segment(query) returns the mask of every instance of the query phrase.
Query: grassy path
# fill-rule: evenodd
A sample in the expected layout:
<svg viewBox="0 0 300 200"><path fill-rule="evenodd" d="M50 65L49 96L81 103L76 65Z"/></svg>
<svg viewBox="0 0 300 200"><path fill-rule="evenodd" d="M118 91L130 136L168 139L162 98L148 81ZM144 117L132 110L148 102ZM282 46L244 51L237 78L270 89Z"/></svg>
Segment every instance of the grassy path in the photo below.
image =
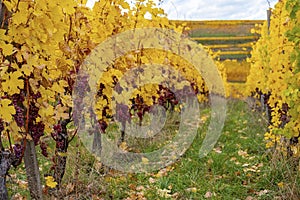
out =
<svg viewBox="0 0 300 200"><path fill-rule="evenodd" d="M260 114L251 110L244 101L230 100L228 106L228 112L223 132L217 144L214 149L207 157L200 159L198 154L209 120L209 109L202 109L203 117L206 121L200 129L198 134L191 147L182 157L179 161L168 167L152 173L144 174L124 174L104 167L91 156L82 149L78 151L79 143L75 141L71 144L68 165L68 169L64 181L65 186L61 196L69 196L64 199L126 199L130 200L139 199L223 199L245 199L249 200L258 199L283 199L280 191L283 184L285 184L285 177L284 166L279 169L275 169L270 160L270 156L266 152L263 141L263 135L266 130L264 119ZM21 170L15 170L16 177L22 180L22 175ZM21 196L26 196L26 189L21 189L17 187ZM16 194L15 190L10 191L12 195ZM9 184L14 185L12 179Z"/></svg>

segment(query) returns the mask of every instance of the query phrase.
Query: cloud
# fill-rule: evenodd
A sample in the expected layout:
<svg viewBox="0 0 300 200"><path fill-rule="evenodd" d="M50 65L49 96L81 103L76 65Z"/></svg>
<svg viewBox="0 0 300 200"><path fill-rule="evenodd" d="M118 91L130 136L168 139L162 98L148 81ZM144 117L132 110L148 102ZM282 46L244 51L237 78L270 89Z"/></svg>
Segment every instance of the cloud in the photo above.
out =
<svg viewBox="0 0 300 200"><path fill-rule="evenodd" d="M238 19L242 20L253 19L266 19L266 11L269 7L268 0L159 0L153 0L157 2L162 2L159 7L163 8L168 15L168 19L193 20L229 20ZM88 0L87 6L88 5L92 7L96 0ZM278 0L269 0L272 8ZM136 0L125 0L132 4Z"/></svg>
<svg viewBox="0 0 300 200"><path fill-rule="evenodd" d="M269 7L267 0L164 0L160 7L164 9L170 19L193 20L215 20L244 19L266 19L266 11ZM270 0L272 8L277 1L278 0Z"/></svg>

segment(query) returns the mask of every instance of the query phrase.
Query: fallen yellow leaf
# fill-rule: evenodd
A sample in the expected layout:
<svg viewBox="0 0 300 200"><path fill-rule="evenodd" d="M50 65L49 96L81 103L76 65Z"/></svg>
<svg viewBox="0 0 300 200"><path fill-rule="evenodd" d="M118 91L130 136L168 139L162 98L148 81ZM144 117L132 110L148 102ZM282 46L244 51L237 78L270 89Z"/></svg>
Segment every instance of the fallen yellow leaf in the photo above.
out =
<svg viewBox="0 0 300 200"><path fill-rule="evenodd" d="M57 182L55 182L54 178L52 176L49 176L45 177L46 182L46 186L51 187L49 188L54 188L57 186Z"/></svg>
<svg viewBox="0 0 300 200"><path fill-rule="evenodd" d="M143 157L142 158L142 163L145 164L149 164L149 160L147 158Z"/></svg>
<svg viewBox="0 0 300 200"><path fill-rule="evenodd" d="M281 182L277 183L277 184L279 188L283 188L284 184L283 182Z"/></svg>

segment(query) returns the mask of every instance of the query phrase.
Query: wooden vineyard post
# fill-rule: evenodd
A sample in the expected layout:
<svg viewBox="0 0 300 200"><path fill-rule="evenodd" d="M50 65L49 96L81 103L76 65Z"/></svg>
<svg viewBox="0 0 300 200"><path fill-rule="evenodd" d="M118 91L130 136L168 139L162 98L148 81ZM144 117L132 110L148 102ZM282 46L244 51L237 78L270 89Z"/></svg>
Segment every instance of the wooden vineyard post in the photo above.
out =
<svg viewBox="0 0 300 200"><path fill-rule="evenodd" d="M268 30L268 34L270 34L269 30L270 28L271 12L271 8L270 7L267 11L267 18Z"/></svg>

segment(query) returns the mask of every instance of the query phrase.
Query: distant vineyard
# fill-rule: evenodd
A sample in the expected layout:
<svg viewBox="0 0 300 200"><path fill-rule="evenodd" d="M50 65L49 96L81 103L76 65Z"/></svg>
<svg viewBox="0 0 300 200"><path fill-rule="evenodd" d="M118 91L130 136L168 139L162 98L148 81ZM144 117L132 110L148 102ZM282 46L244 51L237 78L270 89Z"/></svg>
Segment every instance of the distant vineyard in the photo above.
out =
<svg viewBox="0 0 300 200"><path fill-rule="evenodd" d="M217 54L217 58L221 60L226 60L226 59L242 61L249 57L252 49L252 45L259 39L259 35L256 33L251 33L251 29L255 28L256 26L260 25L265 21L261 20L216 20L212 21L173 21L177 24L181 24L183 23L190 29L188 33L191 38L207 47Z"/></svg>
<svg viewBox="0 0 300 200"><path fill-rule="evenodd" d="M226 77L228 84L226 84L227 96L239 97L243 96L244 85L250 72L250 63L246 60L251 57L252 47L260 37L260 35L252 30L259 28L264 22L264 20L214 20L212 21L172 21L176 24L180 25L184 24L187 28L187 32L191 39L196 41L201 44L212 52L219 65L222 65L226 72Z"/></svg>

